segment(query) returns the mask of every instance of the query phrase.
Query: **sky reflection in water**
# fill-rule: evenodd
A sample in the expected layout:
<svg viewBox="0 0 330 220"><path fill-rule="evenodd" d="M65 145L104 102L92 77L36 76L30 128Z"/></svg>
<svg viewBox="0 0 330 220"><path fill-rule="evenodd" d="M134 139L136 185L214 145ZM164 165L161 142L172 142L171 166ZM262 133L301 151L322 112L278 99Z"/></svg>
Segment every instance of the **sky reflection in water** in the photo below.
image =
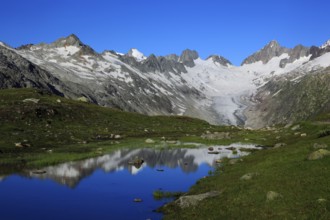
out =
<svg viewBox="0 0 330 220"><path fill-rule="evenodd" d="M127 149L116 151L111 154L76 162L71 162L44 168L46 173L41 175L35 174L31 171L27 171L21 174L4 177L0 180L0 207L1 219L130 219L161 219L161 214L152 211L164 204L167 200L157 201L153 199L152 192L160 189L166 191L186 191L199 179L208 174L217 159L224 157L238 157L224 147L215 147L221 154L214 155L208 154L207 148L191 149L175 149L157 150L149 148L143 149ZM145 163L139 168L129 165L129 161L136 157L144 159ZM140 203L133 203L134 198L140 198L144 201ZM157 169L165 170L160 173Z"/></svg>

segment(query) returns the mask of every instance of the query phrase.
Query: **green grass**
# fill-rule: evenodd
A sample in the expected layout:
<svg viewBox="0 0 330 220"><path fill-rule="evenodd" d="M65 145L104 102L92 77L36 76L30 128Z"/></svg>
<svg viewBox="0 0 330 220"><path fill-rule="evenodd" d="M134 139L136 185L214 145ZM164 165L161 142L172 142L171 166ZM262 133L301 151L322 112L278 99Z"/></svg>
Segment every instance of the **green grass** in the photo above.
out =
<svg viewBox="0 0 330 220"><path fill-rule="evenodd" d="M188 194L196 194L216 190L222 192L220 196L202 201L198 206L186 209L181 209L172 204L163 210L167 219L330 219L330 157L326 157L320 160L312 161L307 160L307 156L313 151L313 143L326 144L330 147L330 114L326 113L314 117L313 121L300 122L300 129L293 132L290 128L276 127L271 130L259 130L255 131L243 130L233 127L213 126L201 120L185 117L178 117L160 116L150 117L134 113L128 113L87 103L79 102L51 95L32 89L10 89L0 91L0 175L9 174L27 168L39 168L45 166L73 160L78 160L104 154L123 147L150 147L161 146L161 137L182 142L194 142L208 145L219 144L230 144L236 142L253 143L268 147L268 150L254 152L233 166L227 161L208 177L200 180L191 188ZM230 139L216 140L204 140L199 136L207 131L230 132ZM283 197L273 201L267 202L266 195L268 191L274 191L280 193ZM241 181L240 177L247 173L256 173L260 174L249 181ZM171 192L154 192L156 199L174 195ZM21 102L27 98L35 98L40 99L38 104ZM157 141L155 145L144 144L145 138L151 138ZM26 148L15 147L15 143L21 142L32 145ZM277 143L286 143L285 147L274 149L270 147ZM110 134L120 134L124 139L113 140ZM168 147L180 147L175 144ZM326 202L317 202L322 198ZM308 135L302 138L303 133Z"/></svg>
<svg viewBox="0 0 330 220"><path fill-rule="evenodd" d="M134 147L138 144L143 144L146 138L154 138L158 140L164 136L168 139L177 139L187 136L200 136L205 130L216 131L224 131L229 129L225 127L213 126L202 120L187 117L175 116L157 116L151 117L135 113L129 113L114 109L102 107L94 104L86 103L72 100L48 94L44 92L32 89L8 89L0 91L0 169L2 173L25 168L49 165L72 160L76 160L96 156L100 153L105 153L124 146L129 146ZM26 143L30 146L26 148L15 147L16 143ZM22 102L28 98L40 99L38 103L28 102ZM121 135L122 139L118 140L112 138L113 135ZM105 149L101 152L96 151L100 146ZM48 152L50 149L52 153Z"/></svg>
<svg viewBox="0 0 330 220"><path fill-rule="evenodd" d="M178 198L184 194L183 192L171 192L159 190L157 190L153 192L153 196L155 200L160 200L170 198Z"/></svg>
<svg viewBox="0 0 330 220"><path fill-rule="evenodd" d="M276 142L283 142L287 144L285 147L254 152L253 154L243 158L243 161L234 165L226 164L218 169L213 175L198 181L190 190L187 194L197 194L215 190L223 193L218 197L202 201L198 206L186 209L182 209L171 204L163 210L165 214L165 219L330 219L330 157L326 157L322 159L314 161L307 160L307 157L311 152L316 151L312 147L314 143L327 144L330 148L330 136L319 137L319 133L329 126L321 123L317 125L313 122L302 122L300 131L294 131L278 128L277 131L266 132L263 136L267 138L269 146ZM283 197L273 201L266 201L266 195L268 191L274 191L280 193ZM247 173L256 173L260 174L249 181L243 181L239 178ZM294 135L295 132L307 133L306 138L299 135ZM255 138L252 132L245 137ZM324 202L318 202L321 198L327 200ZM274 141L274 138L269 136L276 136Z"/></svg>

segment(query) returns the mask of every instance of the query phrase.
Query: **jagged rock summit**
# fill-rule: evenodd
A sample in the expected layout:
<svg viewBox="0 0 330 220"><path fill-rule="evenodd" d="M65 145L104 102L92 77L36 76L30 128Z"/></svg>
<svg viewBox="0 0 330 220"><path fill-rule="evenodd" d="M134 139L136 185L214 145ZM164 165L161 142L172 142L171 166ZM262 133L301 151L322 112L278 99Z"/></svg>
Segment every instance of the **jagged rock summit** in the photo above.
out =
<svg viewBox="0 0 330 220"><path fill-rule="evenodd" d="M281 56L282 54L290 52L289 51L289 49L281 46L280 45L277 41L273 40L274 41L269 42L264 48L248 57L242 62L242 65L247 64L256 63L254 62L262 61L263 64L268 63L272 58Z"/></svg>
<svg viewBox="0 0 330 220"><path fill-rule="evenodd" d="M217 63L224 66L232 65L232 63L227 59L221 56L217 55L210 55L206 60L212 59L211 60L215 63Z"/></svg>

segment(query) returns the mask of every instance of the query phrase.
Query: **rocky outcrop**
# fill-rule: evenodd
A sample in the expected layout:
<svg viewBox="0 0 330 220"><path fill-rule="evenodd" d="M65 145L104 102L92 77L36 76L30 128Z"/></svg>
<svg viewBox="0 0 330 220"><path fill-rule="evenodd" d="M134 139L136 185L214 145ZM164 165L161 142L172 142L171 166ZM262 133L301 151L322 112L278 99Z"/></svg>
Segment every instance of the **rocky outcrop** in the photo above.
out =
<svg viewBox="0 0 330 220"><path fill-rule="evenodd" d="M310 48L310 52L311 56L310 60L313 60L325 54L326 53L330 52L330 41L329 39L326 43L319 47L313 46Z"/></svg>
<svg viewBox="0 0 330 220"><path fill-rule="evenodd" d="M318 70L313 72L313 74L308 74L296 80L294 80L297 76L293 73L277 78L271 80L259 89L253 100L254 104L247 108L244 113L246 114L247 120L245 125L250 127L257 128L279 124L287 124L308 119L319 114L330 110L330 68Z"/></svg>
<svg viewBox="0 0 330 220"><path fill-rule="evenodd" d="M302 57L306 57L310 55L310 48L306 47L303 46L303 45L299 45L293 48L293 49L289 51L289 57L281 60L280 63L280 67L283 68L289 63L292 63L296 60L300 59Z"/></svg>
<svg viewBox="0 0 330 220"><path fill-rule="evenodd" d="M321 159L326 156L330 156L330 151L324 149L320 149L318 150L313 152L308 156L308 160L317 160Z"/></svg>
<svg viewBox="0 0 330 220"><path fill-rule="evenodd" d="M200 202L203 200L210 198L219 196L221 193L217 191L210 191L212 192L202 193L204 194L192 195L182 196L174 202L175 204L181 208L187 208L196 206Z"/></svg>
<svg viewBox="0 0 330 220"><path fill-rule="evenodd" d="M211 59L213 62L224 66L227 66L233 64L230 61L223 57L218 55L212 55L208 57L207 60Z"/></svg>
<svg viewBox="0 0 330 220"><path fill-rule="evenodd" d="M0 46L0 88L34 88L43 89L55 94L63 96L63 90L67 89L65 85L60 80L41 68L27 60L11 50L5 47Z"/></svg>
<svg viewBox="0 0 330 220"><path fill-rule="evenodd" d="M190 67L194 67L195 65L194 60L195 60L200 57L199 56L197 52L198 51L187 49L183 51L179 59L179 61L183 63L185 66Z"/></svg>
<svg viewBox="0 0 330 220"><path fill-rule="evenodd" d="M289 53L290 50L287 48L280 46L278 42L276 41L271 41L271 42L267 44L264 48L250 56L245 59L242 63L242 65L247 64L256 63L254 62L262 61L264 64L269 62L272 58L277 57L285 53Z"/></svg>

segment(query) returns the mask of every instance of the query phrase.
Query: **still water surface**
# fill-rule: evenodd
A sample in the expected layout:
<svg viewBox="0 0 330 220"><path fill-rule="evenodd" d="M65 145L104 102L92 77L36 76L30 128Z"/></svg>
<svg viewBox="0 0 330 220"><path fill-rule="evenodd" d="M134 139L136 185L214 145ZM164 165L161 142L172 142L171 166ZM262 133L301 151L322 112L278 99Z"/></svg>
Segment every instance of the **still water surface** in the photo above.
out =
<svg viewBox="0 0 330 220"><path fill-rule="evenodd" d="M149 148L137 149L124 149L102 156L81 161L71 162L44 168L45 174L37 174L29 171L0 178L0 219L52 219L56 220L75 219L112 219L116 220L127 219L161 219L162 215L154 210L171 200L155 200L152 195L154 190L175 191L186 191L199 179L207 175L209 171L214 169L215 160L225 157L233 158L247 153L238 150L238 154L233 154L231 150L225 149L230 146L213 146L220 154L209 154L207 148L181 149L153 149ZM133 158L143 158L144 162L141 167L129 164ZM231 144L238 148L245 147L253 149L254 145L247 145ZM142 199L142 202L132 202L137 198Z"/></svg>

